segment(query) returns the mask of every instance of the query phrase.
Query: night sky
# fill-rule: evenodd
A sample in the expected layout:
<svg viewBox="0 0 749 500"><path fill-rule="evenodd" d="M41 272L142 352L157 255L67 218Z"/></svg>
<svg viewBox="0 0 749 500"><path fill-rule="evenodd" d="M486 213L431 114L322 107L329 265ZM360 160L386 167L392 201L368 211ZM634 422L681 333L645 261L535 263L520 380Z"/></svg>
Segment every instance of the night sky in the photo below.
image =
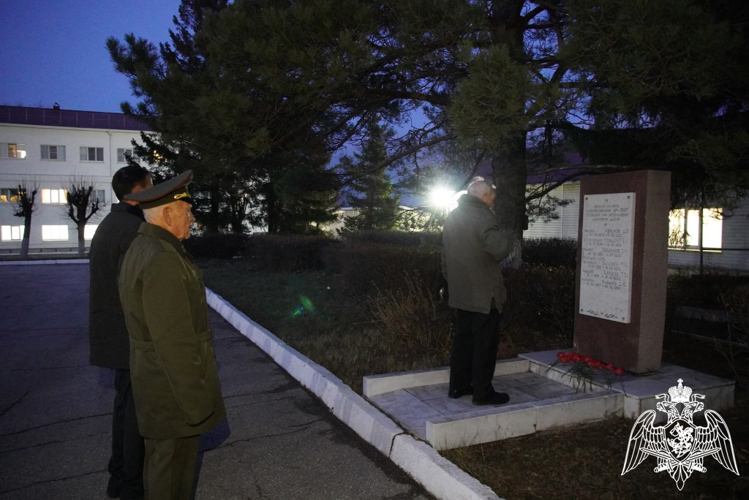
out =
<svg viewBox="0 0 749 500"><path fill-rule="evenodd" d="M63 109L120 112L120 101L134 101L126 78L115 71L105 46L106 40L110 35L122 40L125 34L131 32L156 44L168 40L168 30L173 27L172 16L177 14L180 0L0 0L0 17L3 21L0 35L0 104L49 107L57 101Z"/></svg>

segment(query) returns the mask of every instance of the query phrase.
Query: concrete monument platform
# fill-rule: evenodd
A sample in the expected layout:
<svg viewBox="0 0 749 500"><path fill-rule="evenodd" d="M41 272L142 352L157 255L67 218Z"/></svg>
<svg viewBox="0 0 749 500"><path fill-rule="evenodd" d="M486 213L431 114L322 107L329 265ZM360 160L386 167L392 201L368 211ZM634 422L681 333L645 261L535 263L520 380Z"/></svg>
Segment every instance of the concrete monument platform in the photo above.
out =
<svg viewBox="0 0 749 500"><path fill-rule="evenodd" d="M416 436L428 442L437 450L468 446L531 434L535 432L614 417L636 418L643 411L655 408L655 395L665 393L681 379L697 393L706 395L705 407L717 411L733 406L734 382L666 363L656 372L643 376L628 373L620 377L609 372L595 371L591 379L583 379L570 373L572 365L557 363L556 350L523 354L516 359L497 361L493 382L495 389L510 394L510 403L498 407L473 405L469 395L459 399L448 399L449 368L364 377L363 393L372 403Z"/></svg>

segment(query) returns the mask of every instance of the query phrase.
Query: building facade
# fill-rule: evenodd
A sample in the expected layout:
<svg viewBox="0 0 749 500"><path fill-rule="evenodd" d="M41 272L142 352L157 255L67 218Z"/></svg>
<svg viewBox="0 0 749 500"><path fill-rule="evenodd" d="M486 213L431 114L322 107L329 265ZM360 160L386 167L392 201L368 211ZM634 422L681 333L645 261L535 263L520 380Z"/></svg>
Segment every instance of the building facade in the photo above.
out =
<svg viewBox="0 0 749 500"><path fill-rule="evenodd" d="M68 186L73 182L83 180L94 186L96 197L106 205L87 223L85 234L87 247L102 217L109 213L111 204L116 202L111 187L112 176L120 168L126 166L126 155L132 152L132 140L140 138L141 131L150 131L147 126L121 113L111 113L11 106L0 106L0 254L19 253L24 231L24 219L13 215L20 185L37 186L36 209L32 216L30 236L30 254L77 251L78 241L76 225L64 211Z"/></svg>

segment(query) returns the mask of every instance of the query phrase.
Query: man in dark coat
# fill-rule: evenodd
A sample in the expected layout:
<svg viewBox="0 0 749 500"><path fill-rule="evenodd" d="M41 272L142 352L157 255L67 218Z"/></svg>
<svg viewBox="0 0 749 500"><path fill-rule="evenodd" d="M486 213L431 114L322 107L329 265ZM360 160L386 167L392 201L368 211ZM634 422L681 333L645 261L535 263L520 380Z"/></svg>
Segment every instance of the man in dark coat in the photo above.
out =
<svg viewBox="0 0 749 500"><path fill-rule="evenodd" d="M126 252L137 235L137 231L144 219L142 211L136 202L124 200L124 196L150 187L152 183L149 171L141 166L127 166L117 171L112 180L112 187L115 195L120 202L112 205L111 210L98 227L91 244L90 259L89 335L90 341L90 364L115 370L115 395L112 424L112 451L108 466L110 477L106 493L111 498L120 497L124 500L143 497L143 467L144 445L138 430L130 382L128 335L117 288L117 276Z"/></svg>
<svg viewBox="0 0 749 500"><path fill-rule="evenodd" d="M216 365L202 273L185 251L181 242L189 237L193 219L187 186L193 174L189 171L168 181L127 197L140 203L146 219L126 255L119 278L119 291L130 337L132 382L139 428L146 444L145 467L146 497L153 500L186 499L191 498L200 434L217 426L226 416Z"/></svg>
<svg viewBox="0 0 749 500"><path fill-rule="evenodd" d="M509 253L509 242L499 229L493 207L497 195L491 184L481 179L470 183L466 194L459 199L458 206L449 214L443 229L442 272L448 287L448 304L456 310L456 332L453 342L450 365L449 397L456 398L472 394L474 405L499 405L509 402L509 395L494 391L491 381L493 377L499 338L499 327L502 307L506 299L500 263Z"/></svg>

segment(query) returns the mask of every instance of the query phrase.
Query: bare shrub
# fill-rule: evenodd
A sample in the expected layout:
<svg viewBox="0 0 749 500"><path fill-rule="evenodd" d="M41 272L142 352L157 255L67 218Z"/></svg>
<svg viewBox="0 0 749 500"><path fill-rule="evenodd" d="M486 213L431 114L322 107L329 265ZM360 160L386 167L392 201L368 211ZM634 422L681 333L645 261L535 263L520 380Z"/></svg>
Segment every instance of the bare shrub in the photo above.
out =
<svg viewBox="0 0 749 500"><path fill-rule="evenodd" d="M716 349L726 360L735 377L736 381L745 387L749 381L749 371L746 363L749 352L749 285L725 290L719 295L726 313L727 335L726 341L716 340Z"/></svg>
<svg viewBox="0 0 749 500"><path fill-rule="evenodd" d="M447 363L451 344L449 312L440 303L435 293L421 280L405 272L403 278L404 287L397 291L382 291L378 289L368 300L371 314L378 323L382 325L384 344L383 348L389 355L397 358L414 360L413 365L429 362Z"/></svg>

